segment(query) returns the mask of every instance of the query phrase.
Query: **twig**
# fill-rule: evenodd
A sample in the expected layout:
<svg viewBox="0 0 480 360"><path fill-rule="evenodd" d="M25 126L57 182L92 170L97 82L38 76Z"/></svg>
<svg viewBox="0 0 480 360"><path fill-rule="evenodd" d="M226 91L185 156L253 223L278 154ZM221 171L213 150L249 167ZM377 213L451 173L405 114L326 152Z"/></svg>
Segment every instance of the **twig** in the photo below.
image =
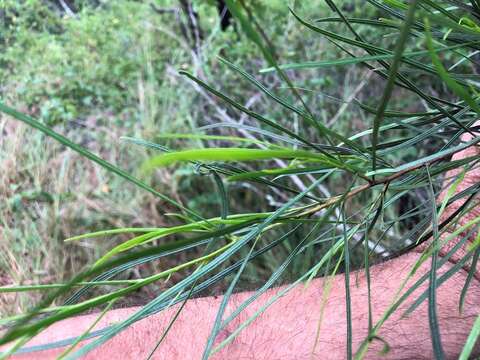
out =
<svg viewBox="0 0 480 360"><path fill-rule="evenodd" d="M59 2L62 7L67 15L72 17L76 17L76 15L70 7L66 4L64 0L59 0Z"/></svg>
<svg viewBox="0 0 480 360"><path fill-rule="evenodd" d="M452 154L447 154L444 156L436 159L429 162L423 163L401 171L397 173L393 174L382 179L376 179L371 181L367 184L360 186L346 194L336 196L329 199L325 202L317 205L305 212L299 215L305 215L315 213L328 207L334 204L342 198L346 200L351 198L360 193L373 187L374 186L388 183L409 173L425 166L433 164L451 155ZM462 151L463 149L457 150Z"/></svg>
<svg viewBox="0 0 480 360"><path fill-rule="evenodd" d="M330 121L327 121L327 126L329 127L336 123L339 118L345 111L354 99L356 96L363 88L367 83L373 73L373 71L368 70L366 74L362 77L362 80L348 97L345 101L340 107L336 114L334 116Z"/></svg>

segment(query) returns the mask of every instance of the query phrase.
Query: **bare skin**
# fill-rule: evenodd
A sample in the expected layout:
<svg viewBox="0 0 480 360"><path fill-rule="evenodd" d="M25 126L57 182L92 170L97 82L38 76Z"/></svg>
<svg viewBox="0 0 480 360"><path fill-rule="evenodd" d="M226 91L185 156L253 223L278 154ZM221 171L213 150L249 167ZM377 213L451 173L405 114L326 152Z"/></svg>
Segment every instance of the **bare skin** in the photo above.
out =
<svg viewBox="0 0 480 360"><path fill-rule="evenodd" d="M300 284L275 302L229 344L211 356L211 359L338 359L346 358L347 337L344 274L333 277L316 279L306 288ZM391 350L385 355L379 354L384 345L380 340L373 340L368 347L366 359L433 359L433 354L428 319L428 305L425 300L411 315L402 317L405 311L429 285L427 280L424 285L405 301L382 326L377 335L389 344ZM441 285L437 291L437 309L443 349L447 358L457 358L460 353L474 321L480 312L480 277L478 268L467 295L462 314L458 309L459 296L468 273L468 265ZM169 333L155 353L154 359L200 359L207 339L212 327L221 298L208 297L189 300ZM136 323L117 336L87 355L85 359L145 359L154 347L178 307L174 307ZM412 267L419 258L422 248L371 268L371 288L373 323L377 322L392 302L399 286L407 277ZM353 351L357 350L368 333L368 307L367 284L364 272L351 273L351 282ZM62 321L55 324L32 340L28 345L42 344L80 335L94 322L98 315L92 314ZM275 294L284 288L280 287L271 290L258 299L220 333L215 344L219 344ZM139 308L127 308L110 311L95 328L99 329L125 319ZM14 356L15 359L48 359L57 357L65 348ZM458 192L480 181L480 170L470 170L458 188ZM437 270L439 276L449 270L468 250L464 247ZM480 216L480 204L448 230L453 232L456 226L460 226ZM236 306L249 297L250 293L245 292L233 295L226 312L227 316ZM406 284L406 289L430 270L430 262L426 261ZM326 301L318 338L316 336L319 328L325 282L331 280L331 290ZM480 154L479 147L472 147L454 155L453 160ZM462 199L447 208L440 221L444 220L463 204ZM457 240L453 239L440 250L440 257L444 256ZM456 175L461 170L453 170L446 178ZM475 354L480 355L480 347L478 342Z"/></svg>

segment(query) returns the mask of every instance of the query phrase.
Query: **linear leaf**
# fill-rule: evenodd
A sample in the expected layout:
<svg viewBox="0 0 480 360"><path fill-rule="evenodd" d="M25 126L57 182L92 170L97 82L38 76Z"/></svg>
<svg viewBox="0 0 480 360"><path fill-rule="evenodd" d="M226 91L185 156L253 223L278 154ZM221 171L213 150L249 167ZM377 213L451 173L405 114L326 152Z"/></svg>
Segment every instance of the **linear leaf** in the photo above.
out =
<svg viewBox="0 0 480 360"><path fill-rule="evenodd" d="M70 148L85 157L101 166L107 170L121 177L139 187L151 193L172 205L199 219L203 219L200 215L193 211L186 208L182 205L166 196L160 193L141 181L105 160L99 157L80 145L74 143L67 138L58 133L34 119L0 102L0 111L38 130L62 144Z"/></svg>
<svg viewBox="0 0 480 360"><path fill-rule="evenodd" d="M344 165L333 159L322 154L299 150L289 150L277 149L273 150L263 149L233 148L209 148L205 149L197 149L174 152L157 156L147 161L143 166L143 170L150 171L157 167L167 166L177 162L196 161L224 161L228 162L235 161L244 161L267 160L278 158L285 159L297 159L320 162L330 166L343 168Z"/></svg>

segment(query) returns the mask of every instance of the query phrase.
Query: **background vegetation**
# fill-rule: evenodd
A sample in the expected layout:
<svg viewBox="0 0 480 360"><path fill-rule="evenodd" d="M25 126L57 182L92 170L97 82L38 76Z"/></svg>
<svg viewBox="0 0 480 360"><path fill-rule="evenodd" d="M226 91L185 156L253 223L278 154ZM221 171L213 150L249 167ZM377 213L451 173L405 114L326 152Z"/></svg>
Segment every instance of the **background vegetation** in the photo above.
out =
<svg viewBox="0 0 480 360"><path fill-rule="evenodd" d="M31 306L43 300L33 312L3 319L4 323L20 319L10 336L14 338L59 319L108 302L97 296L104 294L117 305L150 301L137 316L146 316L167 306L171 300L201 294L226 293L252 287L260 293L275 284L303 280L318 275L350 271L396 255L428 237L433 218L433 229L443 229L446 224L436 224L435 196L447 170L458 166L477 166L478 158L449 163L448 157L459 149L459 135L470 129L479 111L477 103L478 4L471 2L393 1L344 1L340 2L226 1L233 16L230 26L223 26L215 2L192 1L190 9L175 1L3 1L0 9L3 23L0 79L2 101L22 112L2 104L0 123L0 192L4 200L0 205L1 285L17 285L3 288L1 312L6 316L32 311ZM136 317L106 331L94 345L117 333ZM76 293L67 282L72 278L76 281L93 281ZM476 184L461 196L466 197L479 192ZM39 310L50 315L29 323ZM109 229L118 229L93 236L75 236ZM478 253L479 246L471 249L465 262ZM63 312L49 311L48 306L61 305ZM432 338L438 337L438 329L432 327ZM174 152L183 149L196 149L188 153ZM86 152L98 154L107 164ZM426 252L435 258L435 247ZM52 294L41 290L60 289Z"/></svg>
<svg viewBox="0 0 480 360"><path fill-rule="evenodd" d="M213 96L193 85L177 73L179 69L188 69L207 81L218 84L224 91L256 111L280 118L287 117L287 111L266 101L262 93L248 84L241 76L219 62L219 56L229 59L249 72L268 66L261 54L244 34L232 25L222 32L215 3L194 2L203 36L199 51L181 31L189 22L176 1L164 2L154 8L149 2L121 1L111 2L77 2L75 17L45 1L5 2L3 14L7 32L3 40L5 51L0 55L3 66L0 74L3 97L47 125L133 174L151 153L146 149L121 140L122 136L143 138L172 148L212 146L224 146L232 142L200 139L165 139L158 137L167 134L208 134L245 136L262 140L263 136L238 127L255 125L252 119L234 112ZM87 232L112 227L155 226L177 224L177 220L162 215L170 210L169 205L97 167L81 157L34 130L3 117L1 122L2 196L7 199L1 205L2 284L62 282L124 237L103 242L64 244L65 238ZM355 68L341 73L332 68L294 75L292 80L305 89L305 95L311 100L313 108L327 122L340 129L362 130L366 128L361 111L343 102L360 96L369 71ZM260 17L271 25L268 31L279 58L289 61L315 58L317 53L340 54L334 46L312 34L306 34L289 14L284 2L267 1L256 8ZM207 217L219 214L218 195L203 190L215 185L211 177L198 175L191 165L181 165L173 169L160 170L154 178L142 177L145 181ZM271 210L289 196L281 190L269 195L261 188L247 184L233 184L230 193L236 198L229 202L235 212L250 208L259 211ZM39 294L29 293L6 296L0 311L7 313L25 310ZM288 94L278 79L270 74L261 75L269 88ZM306 12L315 9L319 16L328 9L322 1L307 4ZM199 132L198 128L220 122L229 126ZM141 276L136 268L127 278ZM327 183L323 189L327 195L333 190ZM305 182L297 177L295 182L305 188ZM301 125L298 119L294 119L297 128Z"/></svg>

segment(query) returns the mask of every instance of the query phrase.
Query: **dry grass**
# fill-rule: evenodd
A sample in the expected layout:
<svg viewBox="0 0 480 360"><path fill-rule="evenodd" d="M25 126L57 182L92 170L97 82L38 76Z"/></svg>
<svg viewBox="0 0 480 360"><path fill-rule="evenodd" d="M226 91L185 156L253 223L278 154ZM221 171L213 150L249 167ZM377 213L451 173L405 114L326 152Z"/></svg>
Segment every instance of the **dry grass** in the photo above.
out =
<svg viewBox="0 0 480 360"><path fill-rule="evenodd" d="M0 122L0 194L2 201L0 208L0 285L61 282L69 278L115 242L122 241L121 237L93 243L88 241L72 244L62 243L65 238L96 229L153 224L157 226L165 223L165 218L160 215L164 210L153 196L135 191L111 178L96 166L20 123L2 118ZM108 133L104 128L104 142L91 141L88 145L91 149L109 161L125 165L147 155L142 149L134 148L125 149L117 143L122 129L109 129ZM40 293L4 294L0 296L0 315L18 313L39 299ZM159 174L156 179L166 192L171 179L165 172L163 179ZM83 129L84 135L88 135L88 129ZM125 274L136 277L140 274ZM77 129L74 136L80 136Z"/></svg>

